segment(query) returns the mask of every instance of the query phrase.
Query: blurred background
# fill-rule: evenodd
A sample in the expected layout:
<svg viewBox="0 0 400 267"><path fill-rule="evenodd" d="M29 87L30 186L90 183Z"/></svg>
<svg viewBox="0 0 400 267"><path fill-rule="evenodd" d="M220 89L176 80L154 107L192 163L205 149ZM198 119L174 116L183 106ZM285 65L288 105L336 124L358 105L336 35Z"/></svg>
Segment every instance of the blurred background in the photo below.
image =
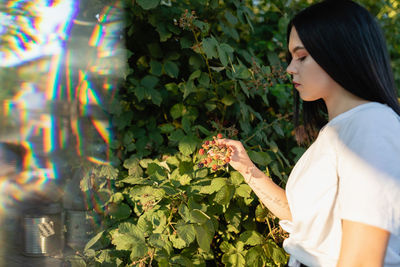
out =
<svg viewBox="0 0 400 267"><path fill-rule="evenodd" d="M52 256L61 258L65 242L78 246L83 246L97 222L87 218L87 212L93 209L90 192L95 184L90 178L92 166L110 166L109 143L113 133L107 108L114 97L117 85L125 69L125 57L123 37L123 13L121 1L42 0L35 1L12 0L0 3L0 81L1 85L0 100L0 210L1 232L0 266L44 266L46 261L33 258L16 256ZM81 191L81 184L86 174L86 191Z"/></svg>

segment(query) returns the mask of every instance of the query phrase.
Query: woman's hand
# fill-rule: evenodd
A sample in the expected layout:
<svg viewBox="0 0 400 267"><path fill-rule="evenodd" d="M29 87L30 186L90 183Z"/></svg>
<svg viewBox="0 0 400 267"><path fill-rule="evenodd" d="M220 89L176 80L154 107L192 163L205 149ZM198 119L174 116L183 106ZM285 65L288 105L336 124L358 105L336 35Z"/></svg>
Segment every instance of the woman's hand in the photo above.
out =
<svg viewBox="0 0 400 267"><path fill-rule="evenodd" d="M230 159L229 164L236 170L241 173L244 179L263 203L273 214L281 219L292 221L292 217L286 196L285 190L273 182L273 180L255 166L248 155L242 143L239 141L228 139L217 139L217 145L224 145L228 148L230 148Z"/></svg>
<svg viewBox="0 0 400 267"><path fill-rule="evenodd" d="M254 164L249 157L242 143L239 141L228 139L217 139L217 143L221 145L225 145L231 149L231 155L229 163L234 169L243 174L244 173L248 170L254 166Z"/></svg>

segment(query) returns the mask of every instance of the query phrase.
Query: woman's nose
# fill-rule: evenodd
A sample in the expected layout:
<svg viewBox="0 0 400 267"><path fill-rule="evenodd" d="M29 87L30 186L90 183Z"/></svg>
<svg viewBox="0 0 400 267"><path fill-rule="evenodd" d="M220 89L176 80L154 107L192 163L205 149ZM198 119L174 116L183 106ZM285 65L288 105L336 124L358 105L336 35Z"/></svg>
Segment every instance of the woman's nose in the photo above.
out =
<svg viewBox="0 0 400 267"><path fill-rule="evenodd" d="M292 60L288 66L287 65L286 72L292 75L295 73L295 69L292 64Z"/></svg>

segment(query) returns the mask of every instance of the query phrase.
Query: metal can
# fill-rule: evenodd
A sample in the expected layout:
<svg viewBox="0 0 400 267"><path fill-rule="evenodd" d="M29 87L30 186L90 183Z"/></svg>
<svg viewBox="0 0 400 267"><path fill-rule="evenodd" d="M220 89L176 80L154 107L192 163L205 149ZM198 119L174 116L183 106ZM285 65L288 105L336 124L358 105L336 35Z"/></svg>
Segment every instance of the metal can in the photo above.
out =
<svg viewBox="0 0 400 267"><path fill-rule="evenodd" d="M62 254L63 245L62 224L61 208L59 204L52 204L47 208L42 208L39 210L33 210L23 216L23 236L24 240L23 253L28 256L56 256ZM49 214L42 214L47 213Z"/></svg>

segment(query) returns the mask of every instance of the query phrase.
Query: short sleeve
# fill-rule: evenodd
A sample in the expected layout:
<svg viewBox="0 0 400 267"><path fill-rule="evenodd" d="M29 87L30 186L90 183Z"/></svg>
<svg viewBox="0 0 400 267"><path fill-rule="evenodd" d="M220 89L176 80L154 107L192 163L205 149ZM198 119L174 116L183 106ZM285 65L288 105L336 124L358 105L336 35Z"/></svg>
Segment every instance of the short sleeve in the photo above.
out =
<svg viewBox="0 0 400 267"><path fill-rule="evenodd" d="M338 209L340 218L375 226L386 230L396 235L400 235L400 121L397 115L390 110L383 109L376 112L355 116L339 132L339 137L337 149L338 157Z"/></svg>

